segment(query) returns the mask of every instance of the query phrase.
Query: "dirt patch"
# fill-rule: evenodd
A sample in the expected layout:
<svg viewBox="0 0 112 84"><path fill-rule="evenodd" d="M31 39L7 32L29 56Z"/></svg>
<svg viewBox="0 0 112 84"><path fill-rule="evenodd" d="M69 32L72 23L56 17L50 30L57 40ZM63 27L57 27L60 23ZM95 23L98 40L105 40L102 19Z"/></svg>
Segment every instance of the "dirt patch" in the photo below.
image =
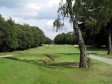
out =
<svg viewBox="0 0 112 84"><path fill-rule="evenodd" d="M44 54L44 56L45 56L51 60L54 61L56 61L54 60L60 56L49 54Z"/></svg>

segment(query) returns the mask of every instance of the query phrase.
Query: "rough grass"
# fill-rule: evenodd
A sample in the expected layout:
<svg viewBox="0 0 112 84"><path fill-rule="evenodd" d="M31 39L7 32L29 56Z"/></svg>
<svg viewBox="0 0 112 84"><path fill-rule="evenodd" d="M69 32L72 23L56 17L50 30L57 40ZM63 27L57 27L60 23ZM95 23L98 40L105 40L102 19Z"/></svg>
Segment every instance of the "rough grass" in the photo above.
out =
<svg viewBox="0 0 112 84"><path fill-rule="evenodd" d="M11 53L6 52L8 53L0 53L0 56L9 55Z"/></svg>
<svg viewBox="0 0 112 84"><path fill-rule="evenodd" d="M111 84L112 82L112 66L101 62L95 61L97 60L92 60L92 63L91 68L87 69L82 69L78 68L79 54L79 50L78 48L71 45L53 45L45 46L44 44L44 46L37 48L27 50L23 51L16 51L9 54L12 54L16 57L8 58L10 59L0 58L0 84ZM92 53L96 50L91 48L90 50L88 51ZM103 53L107 51L106 50L102 51L104 50L98 50ZM42 64L44 60L48 64ZM96 52L98 52L98 51L97 49ZM45 55L47 54L48 56ZM52 60L53 59L55 60Z"/></svg>

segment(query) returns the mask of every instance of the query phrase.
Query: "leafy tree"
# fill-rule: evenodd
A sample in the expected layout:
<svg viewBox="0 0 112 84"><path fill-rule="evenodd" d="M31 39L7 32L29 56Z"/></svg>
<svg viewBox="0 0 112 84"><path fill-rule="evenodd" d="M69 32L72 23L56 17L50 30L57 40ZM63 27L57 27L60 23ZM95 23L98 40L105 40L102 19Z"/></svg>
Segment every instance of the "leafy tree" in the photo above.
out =
<svg viewBox="0 0 112 84"><path fill-rule="evenodd" d="M3 46L2 48L3 42L4 38L3 40L4 36L5 33L4 32L5 20L0 14L0 47L1 45L0 50L1 52L3 48Z"/></svg>
<svg viewBox="0 0 112 84"><path fill-rule="evenodd" d="M52 44L53 42L50 38L46 37L45 38L45 44Z"/></svg>
<svg viewBox="0 0 112 84"><path fill-rule="evenodd" d="M111 35L111 26L112 12L111 8L112 10L112 0L66 0L64 4L64 1L62 0L61 1L58 13L59 14L58 19L57 18L54 22L54 26L58 27L56 28L58 29L64 25L61 22L61 20L65 17L69 17L71 22L73 23L73 28L76 33L78 37L79 46L80 50L80 62L79 67L83 67L84 68L88 67L87 64L87 58L86 47L82 37L82 35L79 25L78 27L79 23L83 23L85 24L87 28L91 29L94 34L94 30L95 32L99 32L99 30L103 27L101 26L106 26L108 22L109 23L110 21L109 34L109 54L111 54L112 52ZM61 19L59 18L64 17Z"/></svg>
<svg viewBox="0 0 112 84"><path fill-rule="evenodd" d="M65 43L68 44L75 44L76 41L74 41L78 39L74 38L74 33L73 32L69 32L66 34Z"/></svg>
<svg viewBox="0 0 112 84"><path fill-rule="evenodd" d="M8 19L6 23L7 25L7 31L8 29L10 30L6 32L9 33L7 40L7 43L8 41L10 42L6 44L10 45L8 46L13 50L14 50L19 46L18 43L18 38L17 40L18 33L17 35L18 30L16 28L18 27L14 24L16 23L10 18L11 19Z"/></svg>
<svg viewBox="0 0 112 84"><path fill-rule="evenodd" d="M31 47L30 41L31 43L31 39L30 35L31 37L29 30L30 32L29 25L25 24L22 26L21 27L21 31L20 29L21 33L20 31L18 38L19 36L19 49L26 49Z"/></svg>
<svg viewBox="0 0 112 84"><path fill-rule="evenodd" d="M73 32L70 32L66 33L62 33L57 35L54 39L54 43L57 44L77 44L77 39L74 33Z"/></svg>
<svg viewBox="0 0 112 84"><path fill-rule="evenodd" d="M21 24L16 24L12 18L9 18L9 19L5 21L5 20L0 14L0 51L9 51L18 50L16 49L22 50L34 47L38 47L39 45L43 44L45 40L45 36L43 31L37 27L33 26L28 25L30 24L19 25Z"/></svg>
<svg viewBox="0 0 112 84"><path fill-rule="evenodd" d="M24 41L25 37L25 32L23 30L23 25L17 24L17 25L19 28L18 33L19 31L18 36L18 41L19 47L16 49L23 50L26 48L26 42Z"/></svg>
<svg viewBox="0 0 112 84"><path fill-rule="evenodd" d="M112 44L111 40L112 36L111 38L112 34L111 36L111 30L112 26L111 28L112 22L111 24L112 20L111 22L112 18L112 9L111 11L112 7L112 0L101 0L95 1L97 0L90 0L92 1L87 0L84 4L86 5L86 9L89 11L86 13L90 14L88 15L88 19L86 19L85 24L89 27L91 27L89 28L93 31L91 32L99 32L99 31L102 27L105 28L105 26L109 25L108 28L109 28L108 31L108 43L109 49L108 50L108 54L112 54Z"/></svg>
<svg viewBox="0 0 112 84"><path fill-rule="evenodd" d="M79 67L82 68L88 68L87 61L87 56L86 47L84 41L82 37L82 35L79 25L78 27L79 24L77 23L84 21L81 19L85 19L85 17L83 17L85 13L85 8L83 4L84 1L82 0L66 0L65 4L63 1L64 0L61 0L61 1L58 13L59 13L58 20L57 18L54 22L54 27L55 25L57 29L58 29L64 25L62 24L61 23L61 18L60 20L61 16L60 18L61 15L64 19L64 17L69 17L71 22L73 23L73 27L74 31L76 34L78 38L78 42L80 50L80 60Z"/></svg>
<svg viewBox="0 0 112 84"><path fill-rule="evenodd" d="M65 33L64 33L57 35L54 39L54 43L59 44L65 44L65 37L66 39Z"/></svg>
<svg viewBox="0 0 112 84"><path fill-rule="evenodd" d="M24 24L23 27L23 31L25 35L24 38L25 36L24 40L26 43L26 48L31 48L31 47L33 43L33 33L30 26L28 24Z"/></svg>
<svg viewBox="0 0 112 84"><path fill-rule="evenodd" d="M45 36L43 31L38 28L39 33L40 43L39 45L41 46L41 43L42 45L45 41Z"/></svg>
<svg viewBox="0 0 112 84"><path fill-rule="evenodd" d="M5 25L3 27L2 33L4 34L2 40L1 50L4 51L8 51L6 50L10 51L14 50L18 47L18 43L16 31L15 26L16 28L15 23L11 18L9 19L4 23Z"/></svg>
<svg viewBox="0 0 112 84"><path fill-rule="evenodd" d="M33 26L31 29L32 29L33 37L33 46L31 47L38 47L40 43L40 38L38 28Z"/></svg>

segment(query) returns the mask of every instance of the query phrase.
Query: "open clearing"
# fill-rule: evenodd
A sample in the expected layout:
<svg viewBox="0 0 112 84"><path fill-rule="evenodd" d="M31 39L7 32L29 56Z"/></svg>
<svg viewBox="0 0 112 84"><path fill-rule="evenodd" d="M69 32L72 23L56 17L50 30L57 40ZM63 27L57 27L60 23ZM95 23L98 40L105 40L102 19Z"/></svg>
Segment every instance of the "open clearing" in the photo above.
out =
<svg viewBox="0 0 112 84"><path fill-rule="evenodd" d="M15 56L14 57L2 58L0 58L0 84L111 84L112 82L112 66L108 64L97 61L92 59L91 67L88 69L82 69L78 68L79 56L79 50L77 46L75 47L72 45L47 45L49 46L44 45L42 46L37 48L21 51L16 51L8 54ZM107 52L106 49L97 49L90 47L88 47L88 53L96 54L101 53L105 54Z"/></svg>

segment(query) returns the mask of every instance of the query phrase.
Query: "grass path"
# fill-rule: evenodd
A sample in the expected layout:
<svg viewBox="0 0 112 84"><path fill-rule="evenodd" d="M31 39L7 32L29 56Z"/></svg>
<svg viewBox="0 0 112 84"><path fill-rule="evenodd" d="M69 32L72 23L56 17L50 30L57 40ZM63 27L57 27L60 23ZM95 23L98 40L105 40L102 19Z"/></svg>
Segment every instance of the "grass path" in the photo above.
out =
<svg viewBox="0 0 112 84"><path fill-rule="evenodd" d="M112 65L112 59L101 57L94 55L89 55L90 58L95 59L102 62Z"/></svg>

